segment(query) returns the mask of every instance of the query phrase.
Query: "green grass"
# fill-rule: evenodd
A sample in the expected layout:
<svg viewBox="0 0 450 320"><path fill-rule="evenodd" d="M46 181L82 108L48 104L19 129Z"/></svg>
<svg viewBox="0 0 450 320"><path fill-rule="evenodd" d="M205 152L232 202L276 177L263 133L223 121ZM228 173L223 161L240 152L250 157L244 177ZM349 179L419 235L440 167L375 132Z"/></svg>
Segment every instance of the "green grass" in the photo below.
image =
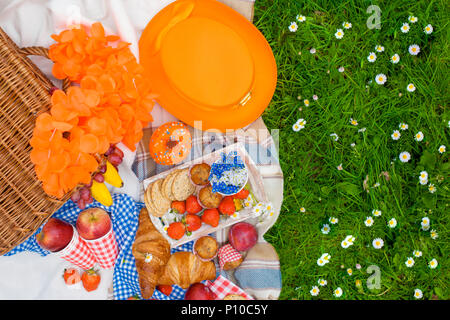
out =
<svg viewBox="0 0 450 320"><path fill-rule="evenodd" d="M449 136L448 30L449 4L445 1L328 1L256 0L254 23L271 45L278 67L278 83L273 99L262 117L269 129L279 129L280 162L284 173L284 199L279 219L264 237L276 248L280 258L283 288L279 299L335 299L332 290L340 286L345 294L339 299L413 299L414 289L421 288L424 299L450 299L449 278L449 167L448 156L450 151ZM373 3L381 8L381 29L369 29L365 24L370 15L365 11ZM366 272L370 264L380 267L381 285L380 289L369 289L366 282L371 275ZM431 194L426 186L420 185L418 175L424 169L438 190ZM438 239L432 239L429 231L421 231L421 218L430 217L431 227L439 233ZM378 43L386 47L374 63L369 63L366 58ZM340 220L327 235L321 233L321 227L332 215ZM309 290L323 277L328 283L317 297L312 297ZM298 13L307 16L306 22L298 23L297 33L289 32L288 27ZM383 212L370 229L363 224L374 208ZM399 30L402 23L407 22L409 14L419 18L406 35ZM333 35L345 20L353 24L340 41ZM416 248L424 254L408 269L404 263ZM391 137L393 130L397 130L400 122L407 122L409 129L401 132L401 138L395 142ZM348 234L357 237L354 245L346 249L341 248L341 242ZM331 262L320 268L316 262L323 252L331 254ZM304 129L294 133L292 126L300 117L307 121ZM420 46L421 53L414 57L408 53L408 46L415 43ZM384 247L378 251L372 247L372 240L377 237L384 239ZM387 74L387 82L383 85L376 84L374 78L377 73ZM401 151L409 151L412 159L405 164L398 160ZM394 216L399 223L395 229L387 228L387 221ZM401 61L394 66L389 60L394 53L400 54ZM430 22L435 31L427 36L422 30ZM439 264L436 269L429 269L428 262L435 257ZM421 130L425 137L421 142L415 141L414 134ZM411 82L418 88L412 93L405 89ZM438 152L439 145L447 145L447 150L443 155ZM333 141L330 133L338 133L339 141ZM350 125L349 118L358 120L358 126ZM303 99L310 99L310 107L303 106ZM347 275L346 268L353 268L353 276ZM366 177L369 192L362 186ZM361 288L354 285L357 279L361 280ZM342 74L337 70L342 66L346 69ZM313 47L317 52L313 55L309 50ZM314 94L320 98L316 101L311 98ZM381 172L388 172L388 181ZM361 264L361 270L356 269L355 264ZM343 170L336 169L342 162ZM299 212L302 206L307 212Z"/></svg>

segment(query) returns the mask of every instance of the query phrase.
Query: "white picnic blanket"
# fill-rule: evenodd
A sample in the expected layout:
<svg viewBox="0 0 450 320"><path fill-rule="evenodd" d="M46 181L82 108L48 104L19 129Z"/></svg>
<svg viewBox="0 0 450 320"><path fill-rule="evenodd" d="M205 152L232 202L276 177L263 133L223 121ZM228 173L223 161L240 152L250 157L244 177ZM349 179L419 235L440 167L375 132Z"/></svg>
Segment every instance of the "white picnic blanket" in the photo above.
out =
<svg viewBox="0 0 450 320"><path fill-rule="evenodd" d="M25 0L0 0L0 26L19 47L36 46L47 47L54 42L49 36L54 33L58 33L69 25L78 23L90 24L96 21L101 21L107 32L118 34L126 41L131 43L132 52L138 57L137 43L142 31L154 15L160 10L175 0ZM102 282L98 290L88 293L79 286L68 290L62 278L63 269L71 265L60 258L51 255L44 257L32 252L22 252L11 256L0 256L0 299L106 299L111 297L112 270L101 270ZM139 181L131 169L136 154L122 145L121 149L125 151L124 162L120 165L119 170L124 182L124 188L115 191L128 194L139 202L140 185ZM283 196L283 179L273 180L268 179L268 184L270 199L279 212ZM155 120L151 125L155 127L176 119L157 104L152 113ZM34 63L56 84L59 82L51 76L52 62L40 57L31 57ZM281 170L276 166L267 166L266 174L281 174ZM223 0L223 2L236 5L241 0ZM263 122L259 121L255 128L265 128ZM242 0L246 5L254 0ZM266 225L264 232L272 225Z"/></svg>

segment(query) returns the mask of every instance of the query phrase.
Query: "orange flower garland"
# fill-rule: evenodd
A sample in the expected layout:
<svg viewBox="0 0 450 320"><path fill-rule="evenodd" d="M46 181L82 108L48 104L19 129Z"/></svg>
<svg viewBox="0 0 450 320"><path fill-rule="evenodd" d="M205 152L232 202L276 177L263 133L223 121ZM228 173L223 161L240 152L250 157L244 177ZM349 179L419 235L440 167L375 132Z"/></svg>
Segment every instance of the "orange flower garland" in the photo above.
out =
<svg viewBox="0 0 450 320"><path fill-rule="evenodd" d="M118 36L106 36L102 23L94 23L90 29L90 35L85 28L76 28L62 31L59 35L51 36L57 42L49 47L49 56L54 63L52 73L58 79L69 78L74 85L65 92L57 90L52 93L50 112L41 113L36 120L36 124L30 144L33 148L30 155L38 178L43 184L44 192L59 199L79 184L88 184L91 180L91 175L99 166L94 154L104 154L111 145L121 142L134 152L137 141L141 140L143 134L142 129L153 120L151 115L154 97L144 76L142 67L136 60L126 42L120 41ZM114 47L109 42L116 42Z"/></svg>

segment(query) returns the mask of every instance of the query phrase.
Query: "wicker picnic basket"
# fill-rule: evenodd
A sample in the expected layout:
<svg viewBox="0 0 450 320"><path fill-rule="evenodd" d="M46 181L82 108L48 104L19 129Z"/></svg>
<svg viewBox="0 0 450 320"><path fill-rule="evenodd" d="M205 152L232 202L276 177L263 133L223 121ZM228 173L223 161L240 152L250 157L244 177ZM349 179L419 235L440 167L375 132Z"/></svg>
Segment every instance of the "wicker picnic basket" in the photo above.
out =
<svg viewBox="0 0 450 320"><path fill-rule="evenodd" d="M43 190L41 184L36 177L33 164L30 159L31 148L29 141L32 136L36 117L42 112L49 110L51 104L50 99L50 91L54 86L27 56L32 55L38 55L48 57L48 49L39 47L19 48L0 27L0 255L4 254L28 238L69 198L71 194L66 194L64 198L60 199L49 197ZM69 85L64 81L64 88Z"/></svg>

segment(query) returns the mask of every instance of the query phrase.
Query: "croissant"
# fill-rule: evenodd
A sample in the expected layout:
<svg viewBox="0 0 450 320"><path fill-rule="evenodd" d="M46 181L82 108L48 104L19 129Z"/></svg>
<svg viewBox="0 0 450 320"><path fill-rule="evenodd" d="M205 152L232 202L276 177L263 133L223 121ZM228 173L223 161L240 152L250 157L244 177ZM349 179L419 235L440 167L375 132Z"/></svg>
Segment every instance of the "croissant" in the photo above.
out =
<svg viewBox="0 0 450 320"><path fill-rule="evenodd" d="M162 273L170 257L170 245L167 241L154 226L149 217L148 210L144 208L140 211L139 218L139 223L132 249L132 253L135 258L136 266L139 278L139 284L143 298L148 299L152 296L155 288L158 283L158 279Z"/></svg>
<svg viewBox="0 0 450 320"><path fill-rule="evenodd" d="M191 284L205 280L214 280L216 277L216 268L214 262L211 261L205 262L199 259L196 255L191 252L177 252L172 254L161 276L158 281L158 285L171 285L176 284L184 289L188 288Z"/></svg>

